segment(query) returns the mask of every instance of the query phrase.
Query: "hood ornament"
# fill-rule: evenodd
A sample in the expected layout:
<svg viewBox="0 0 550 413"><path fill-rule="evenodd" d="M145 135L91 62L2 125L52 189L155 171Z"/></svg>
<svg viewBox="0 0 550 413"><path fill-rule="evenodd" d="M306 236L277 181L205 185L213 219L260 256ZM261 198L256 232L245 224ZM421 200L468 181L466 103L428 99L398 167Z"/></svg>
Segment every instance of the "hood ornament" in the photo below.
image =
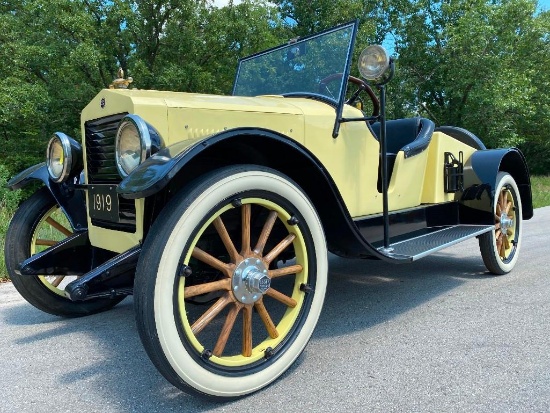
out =
<svg viewBox="0 0 550 413"><path fill-rule="evenodd" d="M124 72L122 68L120 67L117 73L118 78L116 79L109 85L109 89L127 89L129 85L129 84L133 82L133 78L131 77L126 78L128 79L124 79Z"/></svg>

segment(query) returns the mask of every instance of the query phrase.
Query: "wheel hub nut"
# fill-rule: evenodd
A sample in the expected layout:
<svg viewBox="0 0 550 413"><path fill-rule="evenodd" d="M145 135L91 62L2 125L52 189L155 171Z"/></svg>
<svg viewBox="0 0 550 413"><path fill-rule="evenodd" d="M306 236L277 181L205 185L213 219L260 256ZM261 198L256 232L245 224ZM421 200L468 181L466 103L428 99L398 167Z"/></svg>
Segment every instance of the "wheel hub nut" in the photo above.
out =
<svg viewBox="0 0 550 413"><path fill-rule="evenodd" d="M501 228L502 230L506 230L510 229L513 225L513 219L508 218L507 214L503 213L501 216L500 220Z"/></svg>
<svg viewBox="0 0 550 413"><path fill-rule="evenodd" d="M270 287L270 280L267 269L262 260L253 258L247 258L240 263L235 270L232 279L232 286L233 292L237 300L245 304L251 304L259 300L267 291Z"/></svg>

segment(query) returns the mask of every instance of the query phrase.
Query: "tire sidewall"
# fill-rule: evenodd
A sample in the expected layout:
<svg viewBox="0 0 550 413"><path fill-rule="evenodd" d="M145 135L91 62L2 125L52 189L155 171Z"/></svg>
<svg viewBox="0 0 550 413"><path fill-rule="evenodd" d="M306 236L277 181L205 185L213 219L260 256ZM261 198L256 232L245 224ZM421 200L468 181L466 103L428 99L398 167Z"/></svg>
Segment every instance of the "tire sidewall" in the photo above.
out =
<svg viewBox="0 0 550 413"><path fill-rule="evenodd" d="M154 322L160 347L174 374L198 392L220 397L234 397L251 393L265 386L274 380L290 366L300 354L309 340L320 314L326 289L327 259L326 243L320 221L311 203L299 188L287 178L265 168L249 168L237 167L210 177L198 191L192 191L185 199L192 200L169 212L173 226L164 229L163 240L165 246L158 262L153 292L154 312ZM296 208L304 218L306 228L311 236L317 268L315 293L305 320L300 331L296 332L292 342L276 360L251 374L234 377L216 374L200 365L181 340L177 324L178 320L174 307L175 276L182 251L182 246L187 245L207 212L212 210L222 201L248 190L258 190L270 192L281 196Z"/></svg>
<svg viewBox="0 0 550 413"><path fill-rule="evenodd" d="M507 186L511 187L514 199L516 228L515 229L517 233L516 241L517 243L514 249L512 258L506 262L503 261L499 255L497 248L495 234L493 230L491 233L492 254L494 255L495 262L499 269L502 275L511 271L515 265L518 259L521 245L522 227L522 208L521 199L517 185L515 181L511 175L505 172L499 172L497 176L497 182L493 205L493 210L496 214L496 204L498 200L498 197L504 187Z"/></svg>

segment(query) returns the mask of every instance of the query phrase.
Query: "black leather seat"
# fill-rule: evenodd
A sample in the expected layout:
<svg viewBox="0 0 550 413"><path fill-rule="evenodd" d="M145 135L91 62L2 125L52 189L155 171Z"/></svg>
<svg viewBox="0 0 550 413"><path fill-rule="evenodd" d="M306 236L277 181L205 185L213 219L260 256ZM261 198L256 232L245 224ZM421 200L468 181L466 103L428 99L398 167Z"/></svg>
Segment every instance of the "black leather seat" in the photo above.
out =
<svg viewBox="0 0 550 413"><path fill-rule="evenodd" d="M434 123L428 119L418 117L414 118L410 118L387 121L386 126L387 159L388 167L388 182L390 180L398 151L404 151L404 157L407 158L420 153L428 147L435 127ZM378 141L380 137L380 123L378 122L371 125L372 130ZM381 170L379 165L378 191L381 191Z"/></svg>
<svg viewBox="0 0 550 413"><path fill-rule="evenodd" d="M410 118L386 121L386 132L387 152L395 154L401 150L405 151L405 158L412 156L423 151L428 146L434 131L435 125L431 120L417 117L415 118ZM378 122L371 126L376 138L379 140L380 134L380 123Z"/></svg>

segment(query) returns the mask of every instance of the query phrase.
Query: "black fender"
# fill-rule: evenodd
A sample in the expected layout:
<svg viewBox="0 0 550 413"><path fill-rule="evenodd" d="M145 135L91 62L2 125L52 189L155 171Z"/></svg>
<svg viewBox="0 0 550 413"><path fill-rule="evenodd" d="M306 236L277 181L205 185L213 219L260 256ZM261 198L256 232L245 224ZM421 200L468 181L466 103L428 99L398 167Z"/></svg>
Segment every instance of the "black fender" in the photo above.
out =
<svg viewBox="0 0 550 413"><path fill-rule="evenodd" d="M87 226L85 198L83 191L75 190L74 186L69 180L69 183L56 183L51 180L48 173L46 163L42 162L26 169L18 174L8 181L7 187L13 190L20 189L34 181L41 181L49 190L56 201L65 213L74 231L86 230Z"/></svg>
<svg viewBox="0 0 550 413"><path fill-rule="evenodd" d="M405 261L405 257L382 253L364 239L353 221L331 176L318 159L307 148L283 134L260 128L240 128L222 132L203 139L189 145L189 141L183 141L163 149L145 161L120 183L117 190L121 196L129 199L159 197L165 200L168 192L177 190L202 174L227 165L242 164L255 164L273 168L288 176L304 190L317 210L324 228L328 245L330 251L341 256L375 258L396 262Z"/></svg>
<svg viewBox="0 0 550 413"><path fill-rule="evenodd" d="M513 177L517 184L522 203L522 215L523 219L527 220L533 217L533 206L529 172L525 158L519 149L515 148L483 150L475 151L464 167L464 191L460 200L463 204L470 205L477 209L481 209L489 213L492 221L492 208L495 194L497 174L501 171L509 173Z"/></svg>

